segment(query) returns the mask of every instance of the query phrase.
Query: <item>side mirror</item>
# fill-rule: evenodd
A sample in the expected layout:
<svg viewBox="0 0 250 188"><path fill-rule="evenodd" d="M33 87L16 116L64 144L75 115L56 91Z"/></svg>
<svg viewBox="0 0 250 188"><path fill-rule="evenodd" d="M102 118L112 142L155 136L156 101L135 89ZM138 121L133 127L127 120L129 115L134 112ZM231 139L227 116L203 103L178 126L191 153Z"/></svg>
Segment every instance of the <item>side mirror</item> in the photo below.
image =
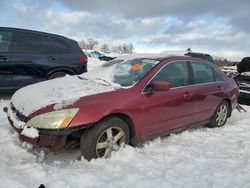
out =
<svg viewBox="0 0 250 188"><path fill-rule="evenodd" d="M168 91L170 89L171 85L169 82L165 81L153 81L150 85L150 91Z"/></svg>

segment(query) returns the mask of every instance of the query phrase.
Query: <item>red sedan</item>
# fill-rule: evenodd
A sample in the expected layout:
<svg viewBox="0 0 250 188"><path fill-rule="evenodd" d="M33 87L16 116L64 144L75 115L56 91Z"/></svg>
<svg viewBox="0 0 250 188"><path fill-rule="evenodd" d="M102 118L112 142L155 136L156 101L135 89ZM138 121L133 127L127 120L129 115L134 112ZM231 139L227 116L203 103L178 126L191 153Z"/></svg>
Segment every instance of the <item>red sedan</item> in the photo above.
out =
<svg viewBox="0 0 250 188"><path fill-rule="evenodd" d="M12 97L10 107L5 109L11 125L19 133L22 140L44 147L61 147L73 142L80 143L82 155L88 160L95 158L109 157L112 151L116 151L125 144L135 145L145 140L197 126L204 125L211 127L218 127L223 126L237 104L237 99L239 92L236 82L224 74L213 64L204 60L183 56L171 56L167 57L137 57L122 59L117 59L109 62L101 67L80 76L69 76L28 86L17 91Z"/></svg>

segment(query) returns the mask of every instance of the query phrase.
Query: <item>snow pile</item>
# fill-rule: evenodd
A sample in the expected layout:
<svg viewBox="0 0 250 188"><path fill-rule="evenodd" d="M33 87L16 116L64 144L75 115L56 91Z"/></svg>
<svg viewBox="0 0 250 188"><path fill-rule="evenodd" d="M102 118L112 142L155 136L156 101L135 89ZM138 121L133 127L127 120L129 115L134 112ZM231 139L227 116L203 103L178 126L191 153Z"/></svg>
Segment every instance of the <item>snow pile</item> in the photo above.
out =
<svg viewBox="0 0 250 188"><path fill-rule="evenodd" d="M22 135L32 138L37 138L39 135L38 130L35 128L31 127L27 127L25 126L21 133L21 135Z"/></svg>
<svg viewBox="0 0 250 188"><path fill-rule="evenodd" d="M85 79L81 79L77 76L67 76L65 77L51 80L27 86L19 90L13 95L11 100L13 104L23 115L27 116L33 112L43 107L45 107L51 104L65 104L69 103L71 104L76 101L81 97L100 93L105 92L113 91L114 87L107 85L101 84L95 81Z"/></svg>
<svg viewBox="0 0 250 188"><path fill-rule="evenodd" d="M168 137L147 142L143 147L137 148L128 147L118 152L113 154L111 158L103 160L99 159L88 162L83 159L79 160L79 151L67 153L67 152L55 155L51 152L42 149L38 149L18 140L18 136L10 126L4 113L0 110L0 149L1 153L0 158L0 187L22 188L31 187L38 187L41 183L50 188L69 187L81 188L86 187L139 187L174 187L197 188L204 187L233 188L237 187L246 188L250 187L250 123L249 112L241 114L238 112L234 111L226 126L214 129L202 128L189 130L178 134L173 134ZM0 101L0 108L6 105L10 101ZM244 107L249 111L250 107Z"/></svg>
<svg viewBox="0 0 250 188"><path fill-rule="evenodd" d="M99 59L91 57L88 57L88 66L87 64L88 68L88 71L90 71L98 67L102 66L105 62L106 61L100 61Z"/></svg>

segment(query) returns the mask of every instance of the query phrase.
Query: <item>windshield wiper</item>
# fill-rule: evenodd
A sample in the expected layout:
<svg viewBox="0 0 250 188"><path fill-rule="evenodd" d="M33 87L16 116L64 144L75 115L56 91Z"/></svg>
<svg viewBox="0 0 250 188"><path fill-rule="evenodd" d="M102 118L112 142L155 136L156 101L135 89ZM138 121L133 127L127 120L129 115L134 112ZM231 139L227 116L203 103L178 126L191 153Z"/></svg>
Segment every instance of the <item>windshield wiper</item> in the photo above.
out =
<svg viewBox="0 0 250 188"><path fill-rule="evenodd" d="M95 80L98 80L103 82L107 84L105 85L111 86L111 84L107 81L104 79L99 78L95 78Z"/></svg>

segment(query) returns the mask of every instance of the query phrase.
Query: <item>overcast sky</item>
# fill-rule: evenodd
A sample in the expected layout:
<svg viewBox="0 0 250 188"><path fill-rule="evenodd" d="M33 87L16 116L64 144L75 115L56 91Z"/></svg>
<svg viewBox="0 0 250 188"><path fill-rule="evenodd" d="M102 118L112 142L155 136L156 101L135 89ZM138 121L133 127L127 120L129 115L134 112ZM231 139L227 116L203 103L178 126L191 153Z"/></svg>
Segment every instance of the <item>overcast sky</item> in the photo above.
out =
<svg viewBox="0 0 250 188"><path fill-rule="evenodd" d="M76 40L86 39L90 37L95 38L101 41L114 44L124 42L132 42L137 52L158 52L166 50L185 50L190 47L195 51L211 53L213 55L233 60L239 60L245 56L250 56L250 0L87 0L15 0L9 1L5 0L1 0L0 22L0 26L8 26L32 29L61 34Z"/></svg>

